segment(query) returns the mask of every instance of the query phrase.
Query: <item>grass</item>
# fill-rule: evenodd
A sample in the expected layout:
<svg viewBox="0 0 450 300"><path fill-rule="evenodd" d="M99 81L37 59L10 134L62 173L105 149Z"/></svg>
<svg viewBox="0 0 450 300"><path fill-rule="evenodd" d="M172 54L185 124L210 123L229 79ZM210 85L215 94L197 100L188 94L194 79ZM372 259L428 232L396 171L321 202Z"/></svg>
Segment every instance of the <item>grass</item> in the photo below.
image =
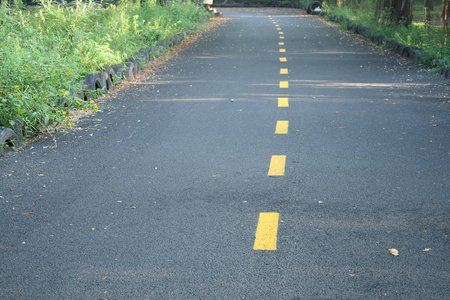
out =
<svg viewBox="0 0 450 300"><path fill-rule="evenodd" d="M345 7L339 7L324 5L324 9L328 12L344 16L356 24L362 24L370 27L373 32L378 35L384 35L387 39L392 39L409 46L415 46L419 48L432 58L431 70L436 71L441 67L445 66L450 67L450 37L446 37L441 26L426 24L421 20L420 16L416 16L416 21L407 27L402 25L396 26L387 18L382 15L380 19L376 20L374 11L373 2L369 1L364 1L364 10L358 9L352 9Z"/></svg>
<svg viewBox="0 0 450 300"><path fill-rule="evenodd" d="M86 102L71 95L69 91L81 89L80 80L84 75L101 69L108 65L120 63L142 48L149 48L165 38L184 32L190 32L200 27L207 14L203 7L190 2L180 3L176 1L166 6L158 6L155 2L137 3L124 2L117 6L112 5L106 8L92 2L79 2L75 5L59 5L45 0L42 5L26 10L8 6L3 2L0 8L0 94L0 127L12 127L19 119L25 121L28 131L33 133L38 132L50 125L55 126L61 125L71 126L68 108L96 109L95 103Z"/></svg>

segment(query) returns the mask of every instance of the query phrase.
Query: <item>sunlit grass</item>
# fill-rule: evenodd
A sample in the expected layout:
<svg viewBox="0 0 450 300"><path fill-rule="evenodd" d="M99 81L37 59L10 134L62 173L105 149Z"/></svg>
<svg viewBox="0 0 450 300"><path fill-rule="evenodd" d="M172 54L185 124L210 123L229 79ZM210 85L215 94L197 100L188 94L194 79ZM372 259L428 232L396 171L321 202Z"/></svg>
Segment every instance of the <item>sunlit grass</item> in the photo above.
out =
<svg viewBox="0 0 450 300"><path fill-rule="evenodd" d="M149 48L165 38L178 34L184 31L190 32L198 28L205 18L206 12L202 6L190 2L180 3L176 1L164 7L150 1L144 4L127 2L118 6L103 7L93 2L78 1L70 6L57 5L50 1L44 1L42 5L26 10L10 7L4 0L0 6L0 120L0 126L7 127L13 126L19 118L25 121L30 131L37 131L51 124L55 125L64 124L70 127L72 123L65 112L67 107L98 110L95 104L75 98L71 92L80 88L80 80L84 75L124 61L142 48ZM63 102L66 108L62 107Z"/></svg>

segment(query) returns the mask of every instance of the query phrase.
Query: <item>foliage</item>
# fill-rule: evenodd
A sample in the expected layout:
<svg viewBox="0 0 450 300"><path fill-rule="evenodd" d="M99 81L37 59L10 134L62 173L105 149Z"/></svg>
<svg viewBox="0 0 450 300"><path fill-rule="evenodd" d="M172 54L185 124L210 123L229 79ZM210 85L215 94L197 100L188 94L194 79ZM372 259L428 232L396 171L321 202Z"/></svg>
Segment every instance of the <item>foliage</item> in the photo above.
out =
<svg viewBox="0 0 450 300"><path fill-rule="evenodd" d="M125 1L121 5L104 8L93 2L73 2L69 5L58 5L48 0L41 5L24 10L8 6L4 1L0 7L0 84L0 126L12 127L18 118L23 119L30 130L37 131L51 124L65 124L70 126L70 119L67 113L69 107L85 109L94 108L94 104L84 102L74 97L71 92L80 88L80 80L84 75L101 69L105 66L122 62L140 49L151 47L161 40L179 33L196 29L204 19L206 12L202 7L189 2L183 3L175 2L163 7L154 2L138 3L129 3Z"/></svg>
<svg viewBox="0 0 450 300"><path fill-rule="evenodd" d="M376 4L373 0L367 0L361 3L359 7L353 9L349 7L341 5L330 5L325 3L323 7L325 11L344 16L356 24L363 24L369 26L374 33L378 35L383 35L388 39L393 39L409 46L415 46L419 48L431 57L434 66L450 66L450 38L444 35L441 27L423 22L414 22L407 27L402 24L395 26L391 16L390 11L386 9L380 14L375 14Z"/></svg>

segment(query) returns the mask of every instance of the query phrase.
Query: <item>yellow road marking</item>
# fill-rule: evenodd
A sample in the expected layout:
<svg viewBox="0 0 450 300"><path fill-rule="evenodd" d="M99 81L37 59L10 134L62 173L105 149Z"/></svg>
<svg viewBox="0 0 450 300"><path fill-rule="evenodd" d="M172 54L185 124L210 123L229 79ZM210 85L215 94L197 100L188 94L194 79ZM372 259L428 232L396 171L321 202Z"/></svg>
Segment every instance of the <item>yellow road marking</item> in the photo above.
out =
<svg viewBox="0 0 450 300"><path fill-rule="evenodd" d="M284 176L285 172L285 168L286 156L284 155L273 155L271 159L270 165L269 167L268 176Z"/></svg>
<svg viewBox="0 0 450 300"><path fill-rule="evenodd" d="M277 250L277 233L278 229L279 213L271 212L259 213L259 219L255 236L255 240L253 250Z"/></svg>
<svg viewBox="0 0 450 300"><path fill-rule="evenodd" d="M278 43L280 46L284 46L285 45L284 42L280 42Z"/></svg>
<svg viewBox="0 0 450 300"><path fill-rule="evenodd" d="M279 49L279 52L282 53L286 52L286 49Z"/></svg>
<svg viewBox="0 0 450 300"><path fill-rule="evenodd" d="M281 68L280 70L280 74L288 74L288 69L286 68Z"/></svg>
<svg viewBox="0 0 450 300"><path fill-rule="evenodd" d="M279 34L281 35L285 34L284 33L280 31Z"/></svg>
<svg viewBox="0 0 450 300"><path fill-rule="evenodd" d="M284 121L278 120L276 126L275 134L288 134L289 121Z"/></svg>
<svg viewBox="0 0 450 300"><path fill-rule="evenodd" d="M277 28L277 30L281 30L281 28ZM278 25L277 25L275 26L280 26Z"/></svg>
<svg viewBox="0 0 450 300"><path fill-rule="evenodd" d="M274 26L279 27L279 25L275 23L276 25Z"/></svg>
<svg viewBox="0 0 450 300"><path fill-rule="evenodd" d="M284 39L284 36L280 36L279 39Z"/></svg>
<svg viewBox="0 0 450 300"><path fill-rule="evenodd" d="M279 58L280 62L287 62L287 59L285 57L281 57Z"/></svg>
<svg viewBox="0 0 450 300"><path fill-rule="evenodd" d="M289 88L289 82L287 81L280 81L280 83L279 87L282 88Z"/></svg>
<svg viewBox="0 0 450 300"><path fill-rule="evenodd" d="M289 103L288 98L278 98L278 107L289 107Z"/></svg>

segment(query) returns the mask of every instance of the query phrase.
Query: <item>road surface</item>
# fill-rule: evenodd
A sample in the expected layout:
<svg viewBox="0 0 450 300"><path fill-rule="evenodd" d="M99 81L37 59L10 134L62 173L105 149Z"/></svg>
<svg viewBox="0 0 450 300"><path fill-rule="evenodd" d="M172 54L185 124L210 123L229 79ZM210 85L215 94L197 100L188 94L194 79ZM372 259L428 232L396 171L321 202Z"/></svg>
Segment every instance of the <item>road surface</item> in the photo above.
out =
<svg viewBox="0 0 450 300"><path fill-rule="evenodd" d="M109 107L80 122L77 129L28 144L20 151L6 153L0 160L0 299L447 299L450 292L449 246L450 166L449 82L435 74L426 73L404 59L382 50L321 20L292 9L255 9L222 9L227 20L206 33L153 72L148 72L115 93L106 103Z"/></svg>

